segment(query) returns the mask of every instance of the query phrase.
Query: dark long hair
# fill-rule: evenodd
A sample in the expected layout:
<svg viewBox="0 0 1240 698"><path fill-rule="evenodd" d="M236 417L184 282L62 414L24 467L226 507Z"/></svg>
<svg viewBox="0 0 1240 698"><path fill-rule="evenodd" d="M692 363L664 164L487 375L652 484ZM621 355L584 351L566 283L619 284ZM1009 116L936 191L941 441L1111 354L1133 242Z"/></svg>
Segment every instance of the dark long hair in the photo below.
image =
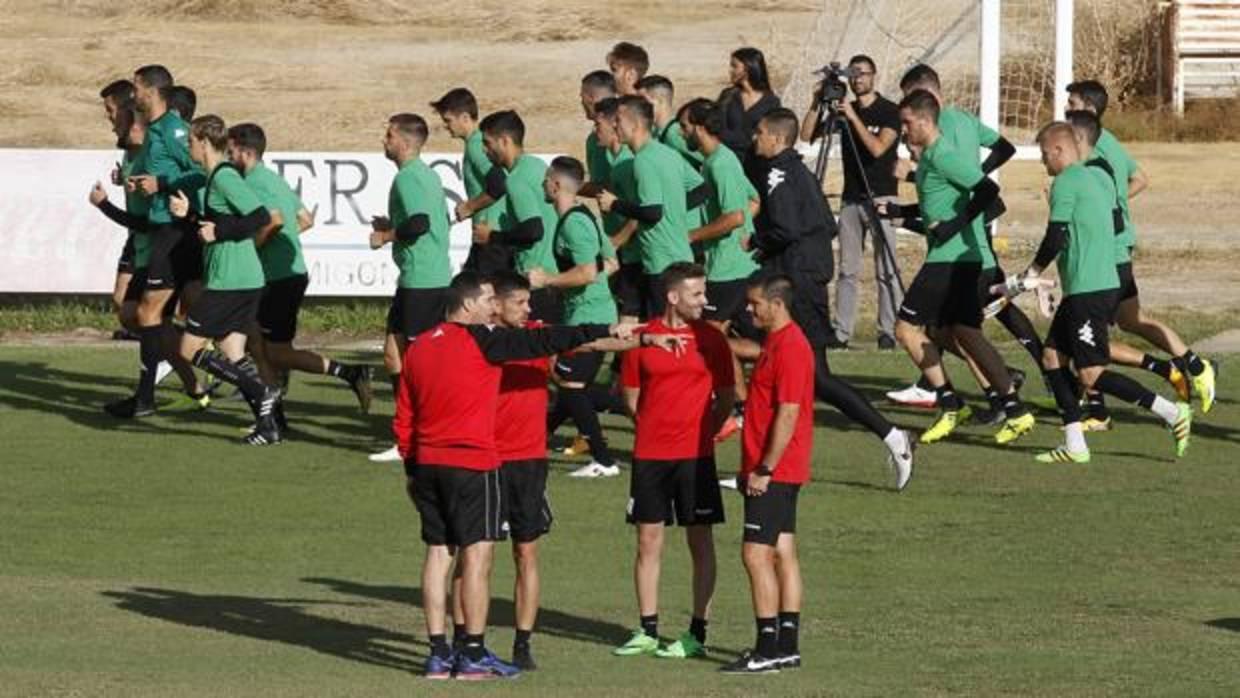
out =
<svg viewBox="0 0 1240 698"><path fill-rule="evenodd" d="M764 56L760 50L752 47L743 47L734 51L730 56L745 67L746 76L751 88L763 92L770 92L769 77Z"/></svg>

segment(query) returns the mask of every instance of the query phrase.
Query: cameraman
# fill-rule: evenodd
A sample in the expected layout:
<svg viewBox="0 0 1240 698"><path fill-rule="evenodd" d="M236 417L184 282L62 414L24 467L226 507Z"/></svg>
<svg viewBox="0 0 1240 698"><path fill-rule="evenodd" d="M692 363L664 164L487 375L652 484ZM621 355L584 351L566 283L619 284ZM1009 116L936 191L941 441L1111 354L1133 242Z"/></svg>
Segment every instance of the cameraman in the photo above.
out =
<svg viewBox="0 0 1240 698"><path fill-rule="evenodd" d="M844 180L838 228L840 260L836 292L836 316L834 331L839 346L846 346L853 332L856 317L858 276L861 271L865 232L867 180L875 203L895 200L899 185L893 172L897 157L898 136L901 128L898 106L875 91L876 69L873 59L865 55L856 55L850 59L847 70L848 84L856 98L854 101L840 100L837 107L852 135L840 133ZM878 296L878 347L885 350L894 349L894 328L897 309L903 301L895 255L896 243L894 227L885 219L881 223L884 242L872 241ZM801 138L811 142L823 135L818 127L823 87L820 83L802 126Z"/></svg>

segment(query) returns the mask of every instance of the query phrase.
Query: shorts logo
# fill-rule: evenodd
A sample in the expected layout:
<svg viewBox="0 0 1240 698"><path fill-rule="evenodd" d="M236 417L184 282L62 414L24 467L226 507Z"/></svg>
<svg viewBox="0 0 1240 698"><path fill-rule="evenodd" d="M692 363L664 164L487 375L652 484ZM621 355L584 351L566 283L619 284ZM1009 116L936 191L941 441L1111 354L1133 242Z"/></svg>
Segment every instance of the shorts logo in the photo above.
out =
<svg viewBox="0 0 1240 698"><path fill-rule="evenodd" d="M1087 319L1078 330L1078 340L1092 347L1096 347L1093 330L1090 323Z"/></svg>
<svg viewBox="0 0 1240 698"><path fill-rule="evenodd" d="M713 508L707 508L705 509L695 509L695 514L699 516L713 514L714 512Z"/></svg>
<svg viewBox="0 0 1240 698"><path fill-rule="evenodd" d="M898 312L904 313L911 316L916 316L917 312L906 305L902 304Z"/></svg>
<svg viewBox="0 0 1240 698"><path fill-rule="evenodd" d="M505 533L508 533L510 530L510 526L508 521L504 521L500 526L500 530Z"/></svg>
<svg viewBox="0 0 1240 698"><path fill-rule="evenodd" d="M193 327L197 327L201 326L201 324L193 319L194 318L187 318L187 323L188 325Z"/></svg>
<svg viewBox="0 0 1240 698"><path fill-rule="evenodd" d="M626 515L632 516L634 510L635 502L631 496L628 500L626 507Z"/></svg>
<svg viewBox="0 0 1240 698"><path fill-rule="evenodd" d="M785 181L786 175L783 170L773 168L769 171L767 183L768 187L768 195L773 193L778 186Z"/></svg>
<svg viewBox="0 0 1240 698"><path fill-rule="evenodd" d="M744 523L744 528L748 530L755 530L760 531L762 528L762 526L758 524Z"/></svg>

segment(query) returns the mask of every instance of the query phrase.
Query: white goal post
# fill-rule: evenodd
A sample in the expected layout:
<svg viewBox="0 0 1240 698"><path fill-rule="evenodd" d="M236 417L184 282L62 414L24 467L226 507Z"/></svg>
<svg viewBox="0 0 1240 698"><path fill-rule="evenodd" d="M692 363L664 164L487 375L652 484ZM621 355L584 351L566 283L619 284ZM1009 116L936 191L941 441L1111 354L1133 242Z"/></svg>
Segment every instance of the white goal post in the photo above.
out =
<svg viewBox="0 0 1240 698"><path fill-rule="evenodd" d="M1063 114L1066 103L1065 86L1072 81L1074 0L825 0L807 38L781 97L785 104L803 114L819 78L814 71L835 60L844 65L853 54L869 54L879 65L879 90L895 100L899 96L898 81L903 72L916 63L928 63L940 73L946 101L973 112L1017 146L1019 158L1037 158L1032 139L1039 125Z"/></svg>

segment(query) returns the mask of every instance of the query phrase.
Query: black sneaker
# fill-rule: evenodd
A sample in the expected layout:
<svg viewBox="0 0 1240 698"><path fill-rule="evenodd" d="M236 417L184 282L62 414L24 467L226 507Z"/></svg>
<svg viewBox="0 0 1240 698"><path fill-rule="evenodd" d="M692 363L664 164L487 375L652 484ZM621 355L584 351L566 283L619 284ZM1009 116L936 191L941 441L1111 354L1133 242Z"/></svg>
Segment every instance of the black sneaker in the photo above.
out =
<svg viewBox="0 0 1240 698"><path fill-rule="evenodd" d="M826 339L825 347L828 349L837 350L847 350L849 346L848 342L839 338L833 331Z"/></svg>
<svg viewBox="0 0 1240 698"><path fill-rule="evenodd" d="M781 654L776 660L780 669L795 669L801 667L801 657L799 653L793 653L789 654Z"/></svg>
<svg viewBox="0 0 1240 698"><path fill-rule="evenodd" d="M880 351L894 351L896 348L896 341L892 336L884 333L879 335L877 341L877 346Z"/></svg>
<svg viewBox="0 0 1240 698"><path fill-rule="evenodd" d="M780 658L767 658L757 654L751 650L747 650L733 662L720 666L719 671L726 674L755 674L778 673L780 669Z"/></svg>
<svg viewBox="0 0 1240 698"><path fill-rule="evenodd" d="M372 376L372 370L370 366L357 366L355 375L352 376L348 382L358 401L361 412L364 414L368 414L373 398L373 394L371 382Z"/></svg>
<svg viewBox="0 0 1240 698"><path fill-rule="evenodd" d="M144 417L154 414L155 410L154 404L139 401L138 397L134 395L105 405L103 410L115 418L128 419Z"/></svg>
<svg viewBox="0 0 1240 698"><path fill-rule="evenodd" d="M531 649L527 646L520 647L514 646L512 656L512 664L522 671L532 671L538 668L532 656Z"/></svg>
<svg viewBox="0 0 1240 698"><path fill-rule="evenodd" d="M281 431L273 416L269 415L260 419L252 431L243 438L243 442L249 445L256 446L262 446L273 445L281 443L283 439Z"/></svg>

